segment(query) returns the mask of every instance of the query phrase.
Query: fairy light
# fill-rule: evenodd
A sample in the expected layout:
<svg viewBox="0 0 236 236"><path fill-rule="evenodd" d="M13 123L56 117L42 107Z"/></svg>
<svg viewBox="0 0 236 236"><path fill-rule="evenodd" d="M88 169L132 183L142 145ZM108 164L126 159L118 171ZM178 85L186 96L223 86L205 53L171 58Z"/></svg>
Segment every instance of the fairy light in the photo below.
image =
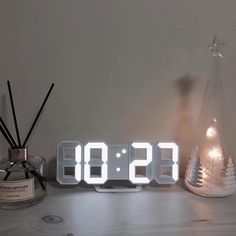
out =
<svg viewBox="0 0 236 236"><path fill-rule="evenodd" d="M207 179L209 175L208 174L209 171L205 168L203 168L202 171L202 177L203 179Z"/></svg>
<svg viewBox="0 0 236 236"><path fill-rule="evenodd" d="M207 129L206 136L209 138L213 138L216 136L216 132L217 133L215 128L211 126Z"/></svg>
<svg viewBox="0 0 236 236"><path fill-rule="evenodd" d="M217 134L217 131L215 127L216 121L215 117L212 121L212 125L208 128L206 133L206 137L210 138L214 138Z"/></svg>
<svg viewBox="0 0 236 236"><path fill-rule="evenodd" d="M214 148L213 148L208 152L208 156L212 159L217 159L222 158L222 150L220 148L216 147Z"/></svg>

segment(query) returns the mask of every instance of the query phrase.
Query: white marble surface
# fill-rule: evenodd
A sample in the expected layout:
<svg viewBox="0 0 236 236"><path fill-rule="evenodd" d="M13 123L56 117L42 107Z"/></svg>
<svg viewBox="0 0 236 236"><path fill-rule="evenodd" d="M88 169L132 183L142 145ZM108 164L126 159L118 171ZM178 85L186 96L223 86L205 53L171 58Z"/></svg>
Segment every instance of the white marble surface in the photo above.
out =
<svg viewBox="0 0 236 236"><path fill-rule="evenodd" d="M181 185L174 185L170 187L145 187L140 193L96 193L93 189L75 188L61 188L55 187L55 184L49 184L48 189L48 195L44 201L37 205L27 209L6 211L0 209L0 236L12 236L17 235L32 236L45 235L52 236L56 235L69 236L129 236L133 235L144 236L142 235L150 236L159 235L163 236L170 235L180 236L189 235L205 235L209 236L213 235L236 236L236 195L226 198L218 198L211 199L198 196L186 191Z"/></svg>

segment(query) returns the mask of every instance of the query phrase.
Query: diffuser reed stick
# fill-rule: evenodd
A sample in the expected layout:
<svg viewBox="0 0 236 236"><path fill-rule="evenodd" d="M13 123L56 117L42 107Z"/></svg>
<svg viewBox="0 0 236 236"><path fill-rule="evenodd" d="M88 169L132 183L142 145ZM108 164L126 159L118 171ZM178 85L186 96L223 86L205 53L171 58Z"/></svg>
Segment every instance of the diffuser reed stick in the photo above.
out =
<svg viewBox="0 0 236 236"><path fill-rule="evenodd" d="M16 115L15 110L14 102L11 89L10 81L7 81L9 95L11 104L12 112L15 126L16 134L17 134L18 146L21 147L21 143L19 131L18 126Z"/></svg>
<svg viewBox="0 0 236 236"><path fill-rule="evenodd" d="M37 114L31 127L27 135L23 144L23 146L24 148L26 144L36 124L43 109L47 101L54 86L54 84L53 82L42 104Z"/></svg>
<svg viewBox="0 0 236 236"><path fill-rule="evenodd" d="M11 141L7 134L3 128L1 124L0 126L0 130L3 135L4 136L6 140L9 144L11 147L12 148L14 148L14 146Z"/></svg>
<svg viewBox="0 0 236 236"><path fill-rule="evenodd" d="M17 145L10 132L6 125L1 116L0 117L0 121L2 125L3 128L10 139L12 144L15 146L13 147L17 147Z"/></svg>
<svg viewBox="0 0 236 236"><path fill-rule="evenodd" d="M25 174L25 178L28 179L29 179L28 167L27 169L25 163L23 160L22 164Z"/></svg>

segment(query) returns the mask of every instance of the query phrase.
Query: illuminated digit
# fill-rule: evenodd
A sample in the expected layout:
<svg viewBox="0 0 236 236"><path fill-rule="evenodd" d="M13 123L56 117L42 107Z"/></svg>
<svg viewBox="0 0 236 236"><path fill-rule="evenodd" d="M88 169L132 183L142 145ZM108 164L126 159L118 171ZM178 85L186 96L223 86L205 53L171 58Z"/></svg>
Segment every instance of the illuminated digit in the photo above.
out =
<svg viewBox="0 0 236 236"><path fill-rule="evenodd" d="M155 180L160 184L172 184L177 182L179 178L179 165L178 167L179 151L178 147L175 143L171 143L161 142L162 143L158 143L156 150L156 166L155 164L156 169ZM161 150L170 150L172 154L171 155L171 159L163 159L162 155L161 154ZM171 175L163 174L163 167L166 167L171 169Z"/></svg>
<svg viewBox="0 0 236 236"><path fill-rule="evenodd" d="M77 141L63 141L58 145L57 152L57 181L61 184L77 184L81 181L82 177L81 160L81 146L79 142ZM66 175L65 172L66 168L74 169L74 176L72 175ZM73 153L72 157L67 157L66 155L66 151L72 151Z"/></svg>
<svg viewBox="0 0 236 236"><path fill-rule="evenodd" d="M149 165L152 161L152 146L148 143L138 143L136 142L131 144L130 157L129 172L129 180L134 184L148 184L152 179L152 167L153 166ZM144 160L135 160L136 156L134 151L138 149L145 149L146 153L146 159ZM146 167L146 176L136 176L136 167Z"/></svg>
<svg viewBox="0 0 236 236"><path fill-rule="evenodd" d="M88 143L84 148L84 179L86 183L91 184L103 184L107 181L108 177L108 170L107 166L108 156L108 148L106 144L104 143ZM91 150L94 149L101 149L101 163L96 162L95 164L91 163ZM99 177L92 177L91 174L91 168L93 167L100 167L101 169L101 176Z"/></svg>

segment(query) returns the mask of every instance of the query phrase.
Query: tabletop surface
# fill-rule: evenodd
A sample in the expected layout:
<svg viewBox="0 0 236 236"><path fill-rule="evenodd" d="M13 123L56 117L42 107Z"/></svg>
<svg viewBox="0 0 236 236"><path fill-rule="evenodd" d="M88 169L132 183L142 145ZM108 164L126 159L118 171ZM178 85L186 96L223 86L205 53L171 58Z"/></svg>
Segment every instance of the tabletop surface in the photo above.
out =
<svg viewBox="0 0 236 236"><path fill-rule="evenodd" d="M61 188L55 183L48 183L48 195L42 202L30 208L18 210L0 210L0 236L28 235L69 236L129 236L133 235L142 236L171 235L176 236L193 235L236 236L236 194L230 197L224 198L206 198L195 195L187 191L181 184L164 187L156 187L148 186L142 188L141 192L135 193L98 193L93 190L79 187L73 188Z"/></svg>

